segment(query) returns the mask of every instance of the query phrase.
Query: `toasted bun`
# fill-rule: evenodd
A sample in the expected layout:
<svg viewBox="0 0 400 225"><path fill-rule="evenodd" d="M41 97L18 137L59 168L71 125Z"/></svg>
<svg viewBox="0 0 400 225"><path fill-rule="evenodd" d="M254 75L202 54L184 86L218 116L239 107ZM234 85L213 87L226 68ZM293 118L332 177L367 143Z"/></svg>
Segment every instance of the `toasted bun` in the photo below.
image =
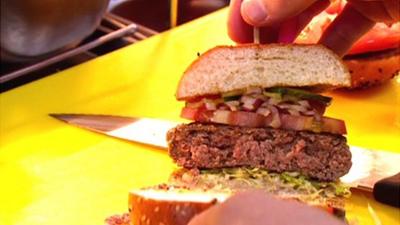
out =
<svg viewBox="0 0 400 225"><path fill-rule="evenodd" d="M351 75L351 88L365 88L383 83L389 80L395 76L399 74L400 68L400 48L396 48L378 52L373 52L365 54L361 54L346 56L343 60L345 64L348 68Z"/></svg>
<svg viewBox="0 0 400 225"><path fill-rule="evenodd" d="M342 63L340 59L330 50L320 45L284 45L280 44L262 45L253 45L229 46L220 46L212 49L203 54L195 61L191 65L183 75L179 83L176 95L178 100L188 99L199 96L221 93L245 88L251 86L272 87L276 86L311 87L317 87L332 88L350 86L351 80L347 69Z"/></svg>
<svg viewBox="0 0 400 225"><path fill-rule="evenodd" d="M129 203L131 223L135 225L148 225L152 224L163 225L187 225L191 218L219 202L224 201L227 197L227 195L215 193L211 194L206 192L199 192L189 191L184 188L168 187L168 189L152 188L131 191L129 195Z"/></svg>
<svg viewBox="0 0 400 225"><path fill-rule="evenodd" d="M164 185L149 188L131 191L129 195L130 224L139 225L187 225L192 218L214 205L225 201L232 196L233 192L216 192L208 190L191 190L183 186L168 185L164 184ZM344 217L344 212L343 208L335 208L335 207L328 209L326 205L313 205L314 207L324 209L337 216ZM108 222L107 224L110 225L117 224ZM111 218L107 220L112 221L116 219ZM121 218L117 218L117 222L121 220ZM286 199L290 201L295 199Z"/></svg>

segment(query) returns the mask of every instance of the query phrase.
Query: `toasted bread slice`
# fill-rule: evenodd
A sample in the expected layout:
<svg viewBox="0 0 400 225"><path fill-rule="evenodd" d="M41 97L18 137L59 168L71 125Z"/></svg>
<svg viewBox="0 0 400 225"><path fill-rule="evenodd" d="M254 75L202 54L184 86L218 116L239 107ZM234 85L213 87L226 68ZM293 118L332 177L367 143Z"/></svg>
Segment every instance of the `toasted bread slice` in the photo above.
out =
<svg viewBox="0 0 400 225"><path fill-rule="evenodd" d="M130 224L139 225L187 225L192 218L216 204L224 202L235 193L228 189L222 190L193 189L189 187L176 185L162 184L163 185L136 190L132 190L129 194L129 202ZM344 218L344 209L341 207L336 207L336 205L314 204L313 206L329 212L340 218ZM296 198L278 198L282 199L298 201ZM339 206L342 204L343 199L339 199ZM107 220L113 222L113 217ZM123 219L118 218L118 221ZM108 222L108 224L114 224L109 222Z"/></svg>
<svg viewBox="0 0 400 225"><path fill-rule="evenodd" d="M184 187L179 187L164 185L150 188L131 191L129 195L129 206L131 223L135 225L148 225L152 224L169 225L187 225L190 220L197 214L220 202L224 201L229 195L222 193L211 193L203 191L197 191L189 190Z"/></svg>
<svg viewBox="0 0 400 225"><path fill-rule="evenodd" d="M335 55L332 51L320 45L285 45L281 44L261 45L252 45L230 46L220 46L212 49L203 54L195 61L191 65L185 72L180 80L176 95L178 100L183 100L193 98L197 96L216 94L245 88L253 86L264 87L270 87L279 86L328 88L345 87L350 86L351 82L350 75L347 68L343 64L339 57Z"/></svg>

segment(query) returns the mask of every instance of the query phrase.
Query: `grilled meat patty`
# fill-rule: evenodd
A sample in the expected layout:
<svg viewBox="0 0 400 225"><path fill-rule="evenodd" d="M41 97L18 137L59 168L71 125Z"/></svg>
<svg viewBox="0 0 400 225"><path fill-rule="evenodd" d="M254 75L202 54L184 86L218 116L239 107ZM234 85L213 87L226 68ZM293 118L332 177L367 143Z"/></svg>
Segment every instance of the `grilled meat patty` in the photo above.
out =
<svg viewBox="0 0 400 225"><path fill-rule="evenodd" d="M267 128L251 128L225 125L213 124L192 123L181 125L169 131L167 135L167 139L169 144L169 154L178 165L187 168L218 168L243 166L263 168L272 171L280 172L287 171L296 171L308 177L324 181L330 181L335 180L347 173L351 166L351 154L344 136L325 133L314 133L306 131L298 131Z"/></svg>

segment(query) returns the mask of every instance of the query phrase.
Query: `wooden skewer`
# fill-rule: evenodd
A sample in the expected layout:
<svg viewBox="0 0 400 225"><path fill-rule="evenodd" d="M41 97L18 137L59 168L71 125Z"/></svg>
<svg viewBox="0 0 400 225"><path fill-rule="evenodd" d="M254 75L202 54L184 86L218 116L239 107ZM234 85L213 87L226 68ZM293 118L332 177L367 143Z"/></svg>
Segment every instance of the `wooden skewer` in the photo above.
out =
<svg viewBox="0 0 400 225"><path fill-rule="evenodd" d="M260 29L257 27L253 27L253 42L256 44L260 44Z"/></svg>
<svg viewBox="0 0 400 225"><path fill-rule="evenodd" d="M170 0L170 24L171 28L173 28L177 26L178 8L178 0Z"/></svg>

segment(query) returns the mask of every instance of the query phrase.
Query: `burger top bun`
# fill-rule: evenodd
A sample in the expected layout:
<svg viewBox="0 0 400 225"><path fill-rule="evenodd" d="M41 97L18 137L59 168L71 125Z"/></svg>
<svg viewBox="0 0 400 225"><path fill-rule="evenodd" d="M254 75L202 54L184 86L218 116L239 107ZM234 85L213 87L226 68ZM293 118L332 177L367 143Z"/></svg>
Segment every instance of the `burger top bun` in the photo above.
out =
<svg viewBox="0 0 400 225"><path fill-rule="evenodd" d="M351 80L348 70L339 57L330 50L320 45L279 44L261 45L249 44L251 45L229 46L219 46L209 50L192 63L182 76L177 89L176 98L182 100L193 98L197 96L209 95L242 89L248 87L255 86L267 88L277 86L300 87L308 87L321 89L330 89L350 86Z"/></svg>

